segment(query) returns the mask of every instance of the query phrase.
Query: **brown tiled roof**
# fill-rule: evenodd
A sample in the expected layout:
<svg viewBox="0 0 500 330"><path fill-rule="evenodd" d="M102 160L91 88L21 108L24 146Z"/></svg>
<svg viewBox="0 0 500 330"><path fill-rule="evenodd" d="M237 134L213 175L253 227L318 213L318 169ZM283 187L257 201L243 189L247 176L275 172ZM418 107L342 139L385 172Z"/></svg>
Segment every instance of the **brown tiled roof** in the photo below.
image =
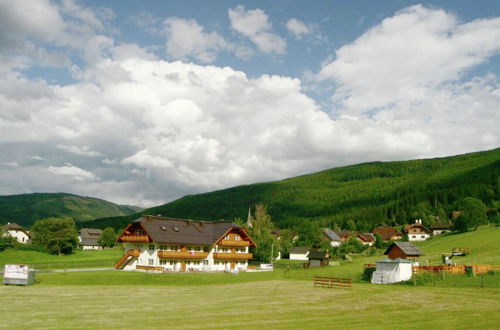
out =
<svg viewBox="0 0 500 330"><path fill-rule="evenodd" d="M231 229L236 229L244 233L243 238L249 240L253 247L255 245L243 228L230 221L201 221L182 219L153 216L143 216L132 223L139 224L155 243L166 244L189 244L212 245L227 232Z"/></svg>
<svg viewBox="0 0 500 330"><path fill-rule="evenodd" d="M362 233L364 234L359 234L358 237L360 238L365 242L373 242L375 240L373 234L369 233Z"/></svg>
<svg viewBox="0 0 500 330"><path fill-rule="evenodd" d="M407 256L413 257L414 256L420 256L424 255L422 251L417 247L413 244L409 242L393 242L387 249L383 254L388 255L391 250L396 246L400 248L403 253Z"/></svg>
<svg viewBox="0 0 500 330"><path fill-rule="evenodd" d="M430 227L431 230L447 229L451 229L451 228L453 225L449 223L436 222L430 225Z"/></svg>
<svg viewBox="0 0 500 330"><path fill-rule="evenodd" d="M395 228L391 227L378 227L373 229L373 234L377 234L381 235L382 239L385 241L391 240L392 237L399 234L397 230Z"/></svg>
<svg viewBox="0 0 500 330"><path fill-rule="evenodd" d="M350 230L336 230L338 231L333 231L342 239L346 238L353 234L354 232Z"/></svg>

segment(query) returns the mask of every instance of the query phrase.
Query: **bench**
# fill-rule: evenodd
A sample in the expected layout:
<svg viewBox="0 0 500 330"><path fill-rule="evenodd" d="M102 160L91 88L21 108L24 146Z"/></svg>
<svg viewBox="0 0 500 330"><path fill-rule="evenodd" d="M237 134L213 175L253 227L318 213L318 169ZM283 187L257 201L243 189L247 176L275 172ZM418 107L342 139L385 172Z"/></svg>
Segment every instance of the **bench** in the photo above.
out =
<svg viewBox="0 0 500 330"><path fill-rule="evenodd" d="M315 276L314 279L314 286L320 285L322 287L332 287L347 288L351 288L352 286L352 279L348 278L341 278L325 277L321 277Z"/></svg>

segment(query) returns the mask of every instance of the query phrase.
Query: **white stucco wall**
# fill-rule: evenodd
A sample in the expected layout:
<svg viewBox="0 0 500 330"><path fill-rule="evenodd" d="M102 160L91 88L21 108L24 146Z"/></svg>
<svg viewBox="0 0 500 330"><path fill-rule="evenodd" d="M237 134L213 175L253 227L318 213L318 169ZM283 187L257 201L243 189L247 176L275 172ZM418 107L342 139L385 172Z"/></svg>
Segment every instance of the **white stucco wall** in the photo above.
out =
<svg viewBox="0 0 500 330"><path fill-rule="evenodd" d="M15 230L9 229L4 235L10 236L16 239L17 241L17 242L25 244L29 241L29 236L24 232L19 230Z"/></svg>

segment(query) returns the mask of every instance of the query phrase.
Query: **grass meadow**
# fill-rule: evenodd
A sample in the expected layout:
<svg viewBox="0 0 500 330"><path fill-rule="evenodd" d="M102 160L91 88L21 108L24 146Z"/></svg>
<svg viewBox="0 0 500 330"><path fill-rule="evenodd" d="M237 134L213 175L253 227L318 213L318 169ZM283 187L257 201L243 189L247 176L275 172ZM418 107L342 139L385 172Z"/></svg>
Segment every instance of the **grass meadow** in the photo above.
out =
<svg viewBox="0 0 500 330"><path fill-rule="evenodd" d="M102 271L52 273L36 273L36 285L24 287L18 286L0 286L0 329L21 329L32 328L55 329L78 329L195 328L254 329L259 328L282 329L332 329L404 329L419 328L462 329L500 329L500 273L474 276L460 275L422 275L414 282L386 285L373 285L360 280L364 263L373 263L382 256L356 257L350 262L342 262L337 266L308 269L280 267L271 272L250 272L234 275L223 273L173 273L157 274L140 272ZM458 264L500 264L500 228L482 227L478 231L457 235L445 235L418 244L426 255L421 261L439 265L441 253L449 252L453 247L465 247L471 250L471 255L452 259ZM31 251L8 251L0 252L0 263L19 261L23 255L29 264L59 261L66 263L70 260L75 263L113 261L121 257L121 250L81 251L66 257L42 255L39 260ZM351 277L354 283L352 289L313 288L313 276Z"/></svg>

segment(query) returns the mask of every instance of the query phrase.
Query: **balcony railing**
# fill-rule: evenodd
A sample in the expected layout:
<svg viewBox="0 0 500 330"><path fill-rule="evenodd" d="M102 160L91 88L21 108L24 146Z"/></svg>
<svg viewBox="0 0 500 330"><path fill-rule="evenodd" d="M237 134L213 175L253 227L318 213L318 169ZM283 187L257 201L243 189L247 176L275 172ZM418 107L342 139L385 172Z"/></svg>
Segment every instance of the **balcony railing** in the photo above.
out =
<svg viewBox="0 0 500 330"><path fill-rule="evenodd" d="M218 245L224 246L241 247L246 247L250 246L250 242L249 241L241 240L221 240Z"/></svg>
<svg viewBox="0 0 500 330"><path fill-rule="evenodd" d="M214 259L231 260L245 260L252 259L253 255L252 253L213 253L213 257Z"/></svg>
<svg viewBox="0 0 500 330"><path fill-rule="evenodd" d="M148 235L124 235L119 238L124 242L149 242L149 238Z"/></svg>
<svg viewBox="0 0 500 330"><path fill-rule="evenodd" d="M140 250L136 249L131 249L126 252L126 253L131 256L137 258L140 256Z"/></svg>
<svg viewBox="0 0 500 330"><path fill-rule="evenodd" d="M208 256L208 252L204 252L184 251L167 251L161 250L157 252L157 254L159 258L168 259L203 259L207 257Z"/></svg>

